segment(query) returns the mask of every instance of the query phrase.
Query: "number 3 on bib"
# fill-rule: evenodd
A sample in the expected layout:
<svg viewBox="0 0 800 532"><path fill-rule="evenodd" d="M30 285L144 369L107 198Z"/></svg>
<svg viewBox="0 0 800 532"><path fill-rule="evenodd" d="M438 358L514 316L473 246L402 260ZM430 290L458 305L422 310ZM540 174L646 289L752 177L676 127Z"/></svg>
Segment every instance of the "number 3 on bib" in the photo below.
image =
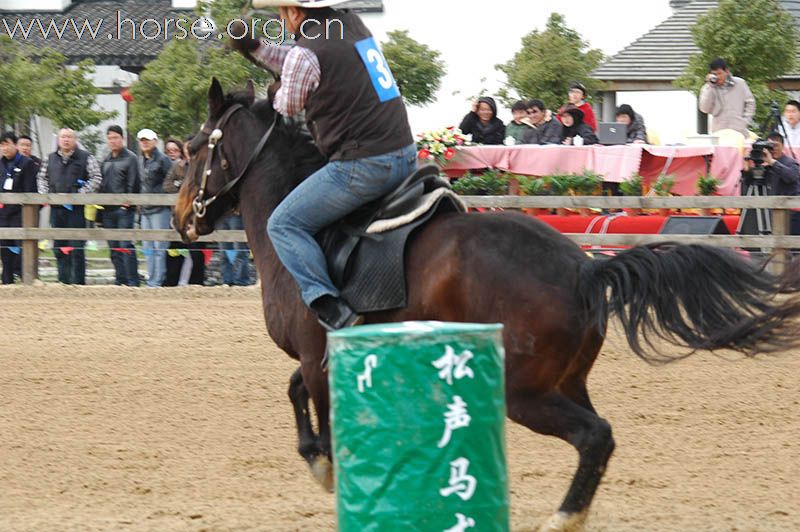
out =
<svg viewBox="0 0 800 532"><path fill-rule="evenodd" d="M374 88L381 102L385 102L401 96L394 78L387 63L374 38L370 37L356 43L356 48L369 74Z"/></svg>

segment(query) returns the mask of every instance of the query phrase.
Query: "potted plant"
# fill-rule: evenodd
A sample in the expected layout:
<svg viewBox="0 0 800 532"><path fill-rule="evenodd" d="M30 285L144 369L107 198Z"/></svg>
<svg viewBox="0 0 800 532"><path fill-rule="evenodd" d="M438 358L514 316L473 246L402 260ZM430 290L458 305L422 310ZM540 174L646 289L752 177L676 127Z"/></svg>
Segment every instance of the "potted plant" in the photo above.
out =
<svg viewBox="0 0 800 532"><path fill-rule="evenodd" d="M573 181L574 176L570 175L551 175L544 178L547 185L552 195L561 196L569 195ZM565 216L570 214L570 211L564 207L558 207L556 210L556 214L560 216Z"/></svg>
<svg viewBox="0 0 800 532"><path fill-rule="evenodd" d="M588 169L585 169L581 175L575 176L574 187L573 192L574 190L575 195L583 195L587 196L600 194L602 191L603 176ZM594 213L590 208L580 208L579 211L581 215L588 216Z"/></svg>
<svg viewBox="0 0 800 532"><path fill-rule="evenodd" d="M637 173L634 173L629 180L621 182L619 188L620 192L625 196L642 196L643 182L642 176ZM631 208L623 210L630 215L637 215L641 214L641 208Z"/></svg>
<svg viewBox="0 0 800 532"><path fill-rule="evenodd" d="M551 194L546 179L532 176L520 176L520 190L524 195L531 196L542 196ZM547 214L550 210L543 208L527 208L522 210L528 214L536 216L538 215Z"/></svg>
<svg viewBox="0 0 800 532"><path fill-rule="evenodd" d="M674 176L670 175L660 175L652 187L655 194L660 197L669 197L675 184ZM660 208L658 213L662 216L669 216L671 210L668 208Z"/></svg>
<svg viewBox="0 0 800 532"><path fill-rule="evenodd" d="M721 184L721 181L712 176L700 174L697 183L697 194L703 196L708 196L717 195L719 185ZM701 215L707 216L712 214L712 210L709 208L701 208Z"/></svg>
<svg viewBox="0 0 800 532"><path fill-rule="evenodd" d="M501 172L496 170L490 170L478 175L474 175L468 172L463 176L452 183L452 188L458 195L503 195L507 193L508 185L507 180Z"/></svg>

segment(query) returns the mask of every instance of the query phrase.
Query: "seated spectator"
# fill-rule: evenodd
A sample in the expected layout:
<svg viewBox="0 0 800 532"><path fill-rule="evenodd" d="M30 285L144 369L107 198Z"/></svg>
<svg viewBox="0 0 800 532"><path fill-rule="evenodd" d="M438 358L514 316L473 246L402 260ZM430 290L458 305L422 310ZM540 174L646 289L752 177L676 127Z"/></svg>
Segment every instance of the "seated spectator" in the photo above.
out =
<svg viewBox="0 0 800 532"><path fill-rule="evenodd" d="M597 130L597 121L591 104L585 101L587 94L585 86L577 81L575 81L570 84L568 91L568 103L578 107L583 113L584 117L584 121L595 133Z"/></svg>
<svg viewBox="0 0 800 532"><path fill-rule="evenodd" d="M482 97L474 103L471 112L465 116L460 126L461 131L466 135L472 135L472 141L476 143L491 145L502 145L505 138L505 126L501 120L497 118L497 107L493 98L489 97Z"/></svg>
<svg viewBox="0 0 800 532"><path fill-rule="evenodd" d="M563 128L561 123L555 119L551 111L547 109L545 105L541 100L533 99L528 102L528 110L529 120L532 126L525 133L522 143L527 144L560 144L562 140L561 133Z"/></svg>
<svg viewBox="0 0 800 532"><path fill-rule="evenodd" d="M511 107L512 115L512 121L506 125L506 137L511 136L517 145L523 143L523 138L526 132L531 129L527 110L529 106L528 101L518 101Z"/></svg>
<svg viewBox="0 0 800 532"><path fill-rule="evenodd" d="M616 109L616 122L627 125L627 143L640 144L648 142L646 130L642 116L635 112L630 105L624 104Z"/></svg>
<svg viewBox="0 0 800 532"><path fill-rule="evenodd" d="M560 118L563 126L561 134L561 144L568 145L575 145L575 137L582 137L582 145L588 145L597 144L598 140L594 132L584 121L584 116L583 111L575 106L570 104L561 109Z"/></svg>

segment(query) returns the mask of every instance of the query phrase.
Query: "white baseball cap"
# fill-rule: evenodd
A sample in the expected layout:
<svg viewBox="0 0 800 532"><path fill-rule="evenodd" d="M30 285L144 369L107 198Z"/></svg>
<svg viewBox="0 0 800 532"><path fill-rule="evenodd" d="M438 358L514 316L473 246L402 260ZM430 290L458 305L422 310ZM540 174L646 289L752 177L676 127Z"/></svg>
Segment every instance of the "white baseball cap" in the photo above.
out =
<svg viewBox="0 0 800 532"><path fill-rule="evenodd" d="M280 7L292 7L315 8L319 8L330 7L344 3L349 0L253 0L252 3L253 8Z"/></svg>
<svg viewBox="0 0 800 532"><path fill-rule="evenodd" d="M157 140L158 138L157 134L152 130L147 128L140 130L137 134L137 139L142 140L142 139L149 140Z"/></svg>

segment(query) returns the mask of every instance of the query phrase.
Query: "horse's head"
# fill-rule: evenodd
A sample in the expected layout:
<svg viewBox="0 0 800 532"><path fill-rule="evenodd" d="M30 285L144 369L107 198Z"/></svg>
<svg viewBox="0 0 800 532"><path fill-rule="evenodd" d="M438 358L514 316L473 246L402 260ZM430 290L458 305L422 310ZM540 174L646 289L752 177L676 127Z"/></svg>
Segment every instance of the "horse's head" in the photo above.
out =
<svg viewBox="0 0 800 532"><path fill-rule="evenodd" d="M218 80L214 77L208 93L209 117L189 146L189 165L176 203L173 224L185 241L195 241L199 236L211 233L217 220L234 210L238 204L238 186L240 181L249 170L266 142L268 133L256 147L257 138L253 138L252 134L263 129L263 124L249 110L255 99L253 83L249 81L244 92L225 95Z"/></svg>

